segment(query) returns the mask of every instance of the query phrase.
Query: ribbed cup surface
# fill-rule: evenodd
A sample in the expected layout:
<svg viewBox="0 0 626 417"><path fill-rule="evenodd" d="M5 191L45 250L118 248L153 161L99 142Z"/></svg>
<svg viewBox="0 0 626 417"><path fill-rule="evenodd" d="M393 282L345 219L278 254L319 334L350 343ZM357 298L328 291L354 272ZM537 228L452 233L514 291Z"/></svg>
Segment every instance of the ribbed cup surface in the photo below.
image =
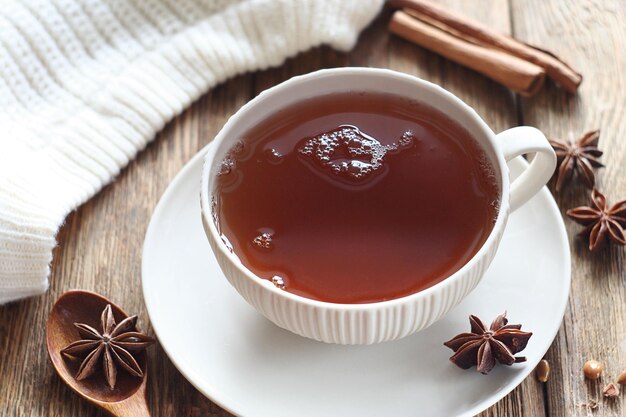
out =
<svg viewBox="0 0 626 417"><path fill-rule="evenodd" d="M212 234L207 234L217 260L227 279L245 300L267 318L280 327L302 336L324 342L350 345L359 344L371 344L399 339L424 329L439 319L455 306L476 287L494 257L504 229L503 227L492 232L498 234L481 250L482 254L474 258L456 274L425 291L394 300L376 303L347 305L319 302L290 294L276 288L269 281L253 276L249 276L242 270L243 266L234 264L217 246L224 244L214 239Z"/></svg>

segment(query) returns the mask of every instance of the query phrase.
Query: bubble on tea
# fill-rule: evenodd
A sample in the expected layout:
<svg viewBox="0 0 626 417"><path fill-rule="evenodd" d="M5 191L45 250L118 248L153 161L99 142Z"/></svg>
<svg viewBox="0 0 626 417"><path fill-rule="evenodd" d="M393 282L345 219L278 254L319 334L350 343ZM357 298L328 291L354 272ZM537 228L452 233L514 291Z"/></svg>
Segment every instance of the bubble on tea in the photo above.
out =
<svg viewBox="0 0 626 417"><path fill-rule="evenodd" d="M227 237L223 234L220 235L220 236L223 243L229 251L229 252L234 253L234 249L232 244Z"/></svg>
<svg viewBox="0 0 626 417"><path fill-rule="evenodd" d="M492 220L493 224L495 224L497 220L497 214L499 213L500 207L500 200L498 199L496 199L491 202L491 207L493 207L494 216Z"/></svg>
<svg viewBox="0 0 626 417"><path fill-rule="evenodd" d="M285 289L286 287L285 283L283 278L279 276L273 276L271 279L272 283L278 288L281 289Z"/></svg>
<svg viewBox="0 0 626 417"><path fill-rule="evenodd" d="M272 245L272 237L271 233L269 233L265 232L257 236L253 239L253 244L257 247L265 249L270 249Z"/></svg>
<svg viewBox="0 0 626 417"><path fill-rule="evenodd" d="M237 157L241 157L244 152L245 148L245 144L243 140L239 140L229 149L219 166L217 176L226 176L232 173L236 168L237 162Z"/></svg>
<svg viewBox="0 0 626 417"><path fill-rule="evenodd" d="M220 225L218 212L218 201L216 196L212 194L211 198L210 209L212 219L218 231L219 233L220 231Z"/></svg>
<svg viewBox="0 0 626 417"><path fill-rule="evenodd" d="M265 156L268 162L273 165L277 165L283 162L284 160L284 156L281 152L276 149L272 148L269 148L264 151Z"/></svg>
<svg viewBox="0 0 626 417"><path fill-rule="evenodd" d="M242 155L245 149L245 144L243 140L238 140L233 146L230 150L229 153L231 155Z"/></svg>
<svg viewBox="0 0 626 417"><path fill-rule="evenodd" d="M381 171L384 163L384 158L387 153L409 148L413 143L413 133L406 131L399 141L384 145L376 139L364 133L354 126L348 125L343 125L335 129L305 140L298 148L298 152L314 162L316 166L326 170L337 176L355 181L364 180Z"/></svg>
<svg viewBox="0 0 626 417"><path fill-rule="evenodd" d="M474 144L475 147L480 155L479 164L479 168L483 176L487 183L487 186L494 190L493 195L499 196L490 203L494 210L493 224L497 221L497 214L499 213L501 202L499 189L500 189L498 177L497 176L493 165L486 154L479 148L478 144Z"/></svg>
<svg viewBox="0 0 626 417"><path fill-rule="evenodd" d="M366 176L372 172L373 168L371 164L357 160L353 160L348 162L341 162L333 165L331 169L333 173L338 174L342 174L344 173L356 179L362 178Z"/></svg>
<svg viewBox="0 0 626 417"><path fill-rule="evenodd" d="M415 137L412 131L408 130L403 133L402 137L398 140L398 144L399 148L407 148L413 145L415 140Z"/></svg>
<svg viewBox="0 0 626 417"><path fill-rule="evenodd" d="M236 165L236 163L234 159L229 155L227 155L220 164L217 176L225 176L229 174L235 169Z"/></svg>
<svg viewBox="0 0 626 417"><path fill-rule="evenodd" d="M492 183L494 187L497 187L498 181L493 165L484 153L480 158L479 162L479 166L481 171L486 179Z"/></svg>

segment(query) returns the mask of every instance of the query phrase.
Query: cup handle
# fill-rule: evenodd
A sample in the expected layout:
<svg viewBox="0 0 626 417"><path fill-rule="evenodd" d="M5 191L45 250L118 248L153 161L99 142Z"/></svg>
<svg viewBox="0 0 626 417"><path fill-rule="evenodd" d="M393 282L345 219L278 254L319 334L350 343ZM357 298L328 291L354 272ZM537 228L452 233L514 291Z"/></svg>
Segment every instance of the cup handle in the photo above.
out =
<svg viewBox="0 0 626 417"><path fill-rule="evenodd" d="M507 162L520 155L534 153L533 157L529 166L518 178L511 183L510 192L510 211L514 211L525 203L539 191L550 179L556 167L556 157L555 152L542 132L533 127L522 126L509 129L496 135L505 159Z"/></svg>

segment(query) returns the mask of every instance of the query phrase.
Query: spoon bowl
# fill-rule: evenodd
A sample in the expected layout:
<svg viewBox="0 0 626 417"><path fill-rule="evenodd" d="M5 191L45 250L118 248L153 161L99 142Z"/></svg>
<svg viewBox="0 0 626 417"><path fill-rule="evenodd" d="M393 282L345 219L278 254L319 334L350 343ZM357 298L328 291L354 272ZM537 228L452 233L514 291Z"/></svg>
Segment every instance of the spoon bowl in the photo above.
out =
<svg viewBox="0 0 626 417"><path fill-rule="evenodd" d="M93 292L78 290L72 290L65 293L57 300L50 313L47 321L46 342L49 356L55 369L63 381L73 390L82 397L117 417L131 417L150 416L146 401L145 394L147 375L147 360L145 351L134 356L143 372L143 378L133 376L123 371L118 373L117 382L113 390L107 385L103 374L96 375L80 381L76 380L75 376L81 363L79 359L66 358L60 351L73 342L81 338L73 323L84 323L100 330L100 316L106 305L110 303L116 323L128 317L127 313L107 299Z"/></svg>

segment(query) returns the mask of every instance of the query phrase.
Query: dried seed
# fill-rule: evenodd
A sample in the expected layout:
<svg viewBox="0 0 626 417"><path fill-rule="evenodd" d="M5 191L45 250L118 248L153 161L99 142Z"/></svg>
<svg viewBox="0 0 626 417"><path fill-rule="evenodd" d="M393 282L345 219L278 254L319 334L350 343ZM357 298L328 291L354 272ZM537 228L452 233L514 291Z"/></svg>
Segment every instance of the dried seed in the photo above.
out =
<svg viewBox="0 0 626 417"><path fill-rule="evenodd" d="M603 391L603 395L605 398L609 398L613 399L618 397L620 392L619 386L613 383L609 383L604 387Z"/></svg>
<svg viewBox="0 0 626 417"><path fill-rule="evenodd" d="M548 361L544 359L542 359L537 366L535 372L536 372L536 376L539 381L544 383L548 380L550 373L550 366Z"/></svg>
<svg viewBox="0 0 626 417"><path fill-rule="evenodd" d="M583 369L584 376L589 379L594 380L599 379L604 369L602 363L594 360L589 360L584 364Z"/></svg>
<svg viewBox="0 0 626 417"><path fill-rule="evenodd" d="M617 382L622 385L626 385L626 371L623 371L618 377Z"/></svg>

